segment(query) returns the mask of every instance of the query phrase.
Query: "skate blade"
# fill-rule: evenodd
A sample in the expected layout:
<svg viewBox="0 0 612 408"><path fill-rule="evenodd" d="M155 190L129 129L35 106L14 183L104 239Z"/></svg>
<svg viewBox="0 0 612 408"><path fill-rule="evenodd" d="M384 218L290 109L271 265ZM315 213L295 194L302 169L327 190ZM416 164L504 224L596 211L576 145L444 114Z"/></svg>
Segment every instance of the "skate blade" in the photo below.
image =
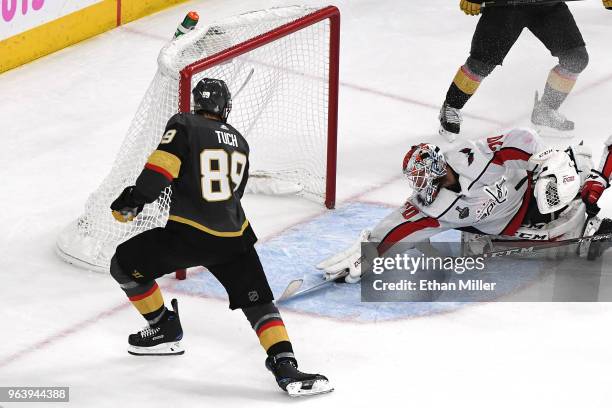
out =
<svg viewBox="0 0 612 408"><path fill-rule="evenodd" d="M542 125L536 125L535 127L538 133L541 137L545 137L563 139L571 139L575 137L575 130L569 130L565 131L557 129Z"/></svg>
<svg viewBox="0 0 612 408"><path fill-rule="evenodd" d="M450 132L446 130L442 127L440 127L438 132L439 134L440 135L446 138L447 140L448 141L452 143L453 142L456 140L457 134Z"/></svg>
<svg viewBox="0 0 612 408"><path fill-rule="evenodd" d="M298 397L309 396L328 393L332 392L334 389L331 385L328 380L315 380L312 384L308 384L309 382L305 384L299 381L287 385L286 390L290 397Z"/></svg>
<svg viewBox="0 0 612 408"><path fill-rule="evenodd" d="M151 347L143 347L129 345L127 352L132 355L143 356L157 356L176 355L180 355L184 354L185 350L180 344L180 342L170 342L168 343L164 343Z"/></svg>

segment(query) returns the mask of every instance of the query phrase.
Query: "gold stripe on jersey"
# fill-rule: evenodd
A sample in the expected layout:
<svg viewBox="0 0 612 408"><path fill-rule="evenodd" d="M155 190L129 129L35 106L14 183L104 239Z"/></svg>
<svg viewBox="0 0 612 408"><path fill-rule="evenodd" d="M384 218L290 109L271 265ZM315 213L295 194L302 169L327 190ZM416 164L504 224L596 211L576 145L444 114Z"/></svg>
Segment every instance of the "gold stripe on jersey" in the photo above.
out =
<svg viewBox="0 0 612 408"><path fill-rule="evenodd" d="M555 90L564 93L570 93L574 86L576 82L576 78L569 77L564 76L558 72L554 68L550 73L547 82L550 87Z"/></svg>
<svg viewBox="0 0 612 408"><path fill-rule="evenodd" d="M464 67L461 67L458 71L453 81L456 86L464 93L468 95L473 95L476 91L480 84L480 81L475 79L471 77L464 71Z"/></svg>
<svg viewBox="0 0 612 408"><path fill-rule="evenodd" d="M174 215L170 215L168 219L170 220L188 225L212 235L222 237L238 237L242 235L249 224L248 220L245 219L244 223L242 225L240 230L236 231L218 231L205 226L192 220L178 216Z"/></svg>
<svg viewBox="0 0 612 408"><path fill-rule="evenodd" d="M174 178L178 177L181 165L181 160L175 155L171 153L164 151L160 150L156 150L148 157L147 164L149 164L161 168L164 170Z"/></svg>

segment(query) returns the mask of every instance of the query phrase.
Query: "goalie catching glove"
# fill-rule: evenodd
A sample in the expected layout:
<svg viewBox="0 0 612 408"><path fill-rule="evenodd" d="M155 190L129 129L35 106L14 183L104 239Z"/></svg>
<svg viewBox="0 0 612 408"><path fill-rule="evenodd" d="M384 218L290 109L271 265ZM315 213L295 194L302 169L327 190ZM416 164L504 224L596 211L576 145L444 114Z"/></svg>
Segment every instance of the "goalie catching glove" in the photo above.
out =
<svg viewBox="0 0 612 408"><path fill-rule="evenodd" d="M144 197L136 190L135 186L130 186L125 188L118 198L114 200L110 207L111 208L113 217L118 221L123 223L132 221L143 209L146 201Z"/></svg>
<svg viewBox="0 0 612 408"><path fill-rule="evenodd" d="M362 231L357 241L347 249L319 263L316 267L324 272L324 278L327 280L335 280L343 278L346 283L355 283L359 282L361 278L363 257L361 253L361 244L368 241L370 237L371 231L366 229Z"/></svg>

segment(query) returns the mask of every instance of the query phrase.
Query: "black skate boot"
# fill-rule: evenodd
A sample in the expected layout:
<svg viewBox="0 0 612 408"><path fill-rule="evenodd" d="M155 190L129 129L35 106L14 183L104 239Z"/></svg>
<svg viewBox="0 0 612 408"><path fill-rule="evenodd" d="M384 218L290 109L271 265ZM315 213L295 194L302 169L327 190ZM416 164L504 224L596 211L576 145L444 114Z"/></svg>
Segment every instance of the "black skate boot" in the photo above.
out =
<svg viewBox="0 0 612 408"><path fill-rule="evenodd" d="M129 345L128 352L133 355L176 355L183 354L184 350L180 344L183 334L182 328L180 323L177 300L172 298L171 304L173 310L167 310L158 323L147 327L137 333L129 335L128 341Z"/></svg>
<svg viewBox="0 0 612 408"><path fill-rule="evenodd" d="M543 127L540 131L543 133L551 133L546 135L555 137L572 137L572 134L563 134L559 132L568 132L574 130L574 122L567 119L563 115L540 100L538 93L536 90L535 96L535 100L531 118L531 122L535 125ZM546 128L552 129L553 133L547 132Z"/></svg>
<svg viewBox="0 0 612 408"><path fill-rule="evenodd" d="M456 138L460 131L460 127L462 122L462 118L460 110L452 107L448 105L446 101L445 101L441 109L439 116L440 126L439 130L439 134L446 137L449 142L453 142Z"/></svg>
<svg viewBox="0 0 612 408"><path fill-rule="evenodd" d="M599 240L590 242L588 247L587 260L594 260L600 257L604 251L612 246L611 240ZM608 218L603 218L594 235L607 234L612 233L612 220Z"/></svg>
<svg viewBox="0 0 612 408"><path fill-rule="evenodd" d="M329 383L328 379L324 376L319 374L309 374L300 372L297 368L297 362L294 358L288 357L280 358L268 357L266 360L266 368L273 373L280 388L287 392L289 396L294 397L313 395L332 392L333 388Z"/></svg>

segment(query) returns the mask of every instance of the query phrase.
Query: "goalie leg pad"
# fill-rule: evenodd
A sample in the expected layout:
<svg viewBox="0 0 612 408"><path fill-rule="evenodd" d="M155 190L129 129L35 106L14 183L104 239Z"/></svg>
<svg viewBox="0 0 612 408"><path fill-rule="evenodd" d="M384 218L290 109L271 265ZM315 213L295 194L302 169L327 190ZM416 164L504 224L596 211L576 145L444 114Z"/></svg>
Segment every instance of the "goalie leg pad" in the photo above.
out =
<svg viewBox="0 0 612 408"><path fill-rule="evenodd" d="M508 241L511 246L512 241L523 240L538 240L542 241L571 239L579 236L586 220L585 205L579 200L575 200L560 213L556 219L545 224L529 225L521 225L513 237L496 235L485 235L462 232L462 244L464 256L479 254L493 250L493 242ZM576 246L571 245L557 248L553 248L543 251L549 259L555 259L566 256L569 251Z"/></svg>
<svg viewBox="0 0 612 408"><path fill-rule="evenodd" d="M535 226L527 225L520 226L515 234L515 238L531 240L557 240L575 238L579 236L586 218L586 208L583 202L577 199L572 201L565 209L558 214L557 218L543 225L539 224Z"/></svg>

